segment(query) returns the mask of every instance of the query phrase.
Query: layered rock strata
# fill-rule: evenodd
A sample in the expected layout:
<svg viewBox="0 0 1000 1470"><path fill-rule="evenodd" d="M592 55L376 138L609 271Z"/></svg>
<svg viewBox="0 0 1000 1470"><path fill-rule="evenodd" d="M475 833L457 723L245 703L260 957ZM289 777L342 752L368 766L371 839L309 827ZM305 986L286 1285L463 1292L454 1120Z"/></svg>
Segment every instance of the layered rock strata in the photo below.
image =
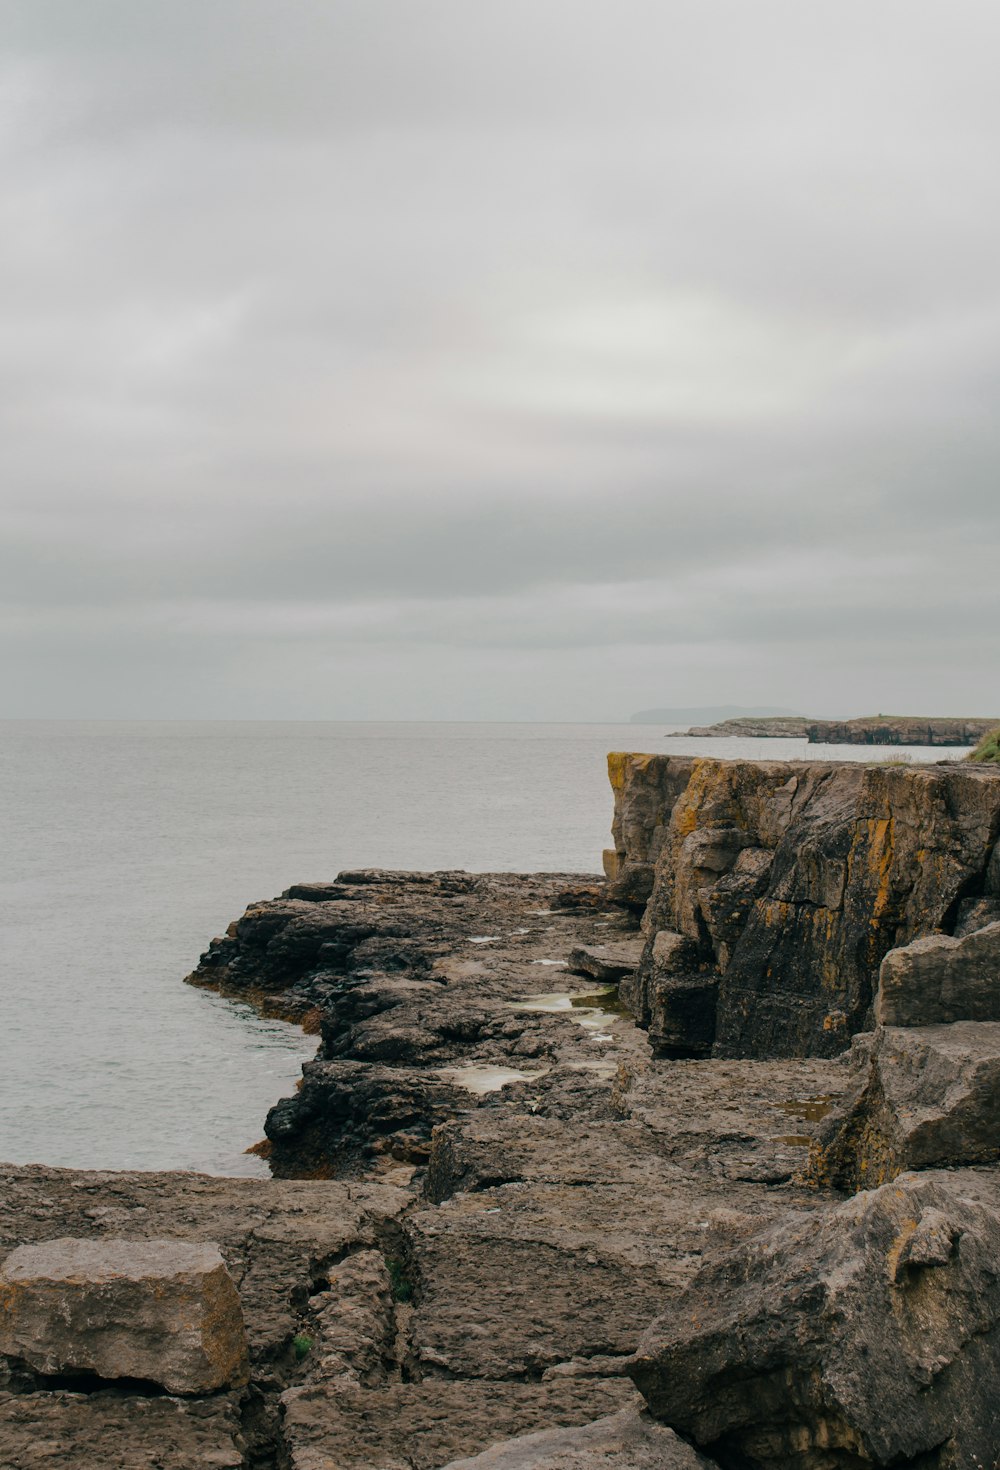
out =
<svg viewBox="0 0 1000 1470"><path fill-rule="evenodd" d="M996 719L874 716L841 721L814 720L798 717L742 717L724 720L708 726L694 726L686 732L689 736L717 738L804 738L813 744L845 744L883 746L971 746L998 727Z"/></svg>
<svg viewBox="0 0 1000 1470"><path fill-rule="evenodd" d="M988 917L1000 895L996 855L1000 824L1000 778L984 766L899 767L819 762L755 762L613 754L608 763L616 795L615 848L606 861L613 897L640 913L646 949L636 977L624 996L662 1054L730 1056L836 1054L873 1021L872 1006L882 960L889 951L938 932L951 933L977 904Z"/></svg>

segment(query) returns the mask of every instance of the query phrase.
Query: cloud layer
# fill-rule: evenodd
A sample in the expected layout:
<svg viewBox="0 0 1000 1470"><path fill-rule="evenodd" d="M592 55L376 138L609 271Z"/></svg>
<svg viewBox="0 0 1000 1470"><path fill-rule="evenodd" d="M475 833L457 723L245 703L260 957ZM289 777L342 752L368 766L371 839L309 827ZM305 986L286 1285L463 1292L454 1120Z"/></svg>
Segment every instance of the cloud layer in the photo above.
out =
<svg viewBox="0 0 1000 1470"><path fill-rule="evenodd" d="M1000 372L1000 192L995 165L1000 14L990 2L802 0L516 0L501 7L409 0L218 0L143 7L128 0L9 0L0 4L0 423L5 461L0 519L0 637L4 714L349 718L612 718L651 704L762 702L846 715L875 709L1000 714L995 686Z"/></svg>

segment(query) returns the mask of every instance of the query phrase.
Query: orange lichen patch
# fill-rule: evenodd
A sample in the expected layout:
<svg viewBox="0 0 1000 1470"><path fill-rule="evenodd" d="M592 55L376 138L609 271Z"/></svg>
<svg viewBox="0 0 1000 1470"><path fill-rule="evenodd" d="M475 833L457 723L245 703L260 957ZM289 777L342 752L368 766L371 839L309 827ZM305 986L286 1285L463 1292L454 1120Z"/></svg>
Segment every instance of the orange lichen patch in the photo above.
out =
<svg viewBox="0 0 1000 1470"><path fill-rule="evenodd" d="M271 1140L265 1138L250 1146L244 1150L245 1154L256 1156L266 1160L270 1157L273 1150L273 1144Z"/></svg>

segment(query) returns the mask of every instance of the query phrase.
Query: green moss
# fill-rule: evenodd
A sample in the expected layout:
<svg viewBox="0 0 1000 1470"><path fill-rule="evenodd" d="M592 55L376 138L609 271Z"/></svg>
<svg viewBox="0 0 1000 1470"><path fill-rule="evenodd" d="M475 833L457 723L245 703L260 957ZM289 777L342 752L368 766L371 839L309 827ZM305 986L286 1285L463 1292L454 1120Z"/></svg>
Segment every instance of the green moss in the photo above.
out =
<svg viewBox="0 0 1000 1470"><path fill-rule="evenodd" d="M304 1333L300 1333L295 1336L292 1341L292 1347L297 1361L301 1361L306 1357L313 1347L313 1339L308 1335Z"/></svg>
<svg viewBox="0 0 1000 1470"><path fill-rule="evenodd" d="M390 1278L392 1294L394 1300L401 1303L407 1303L412 1299L414 1291L414 1285L407 1272L405 1264L399 1257L386 1257L386 1264Z"/></svg>
<svg viewBox="0 0 1000 1470"><path fill-rule="evenodd" d="M967 759L971 761L983 763L1000 763L1000 728L986 735Z"/></svg>

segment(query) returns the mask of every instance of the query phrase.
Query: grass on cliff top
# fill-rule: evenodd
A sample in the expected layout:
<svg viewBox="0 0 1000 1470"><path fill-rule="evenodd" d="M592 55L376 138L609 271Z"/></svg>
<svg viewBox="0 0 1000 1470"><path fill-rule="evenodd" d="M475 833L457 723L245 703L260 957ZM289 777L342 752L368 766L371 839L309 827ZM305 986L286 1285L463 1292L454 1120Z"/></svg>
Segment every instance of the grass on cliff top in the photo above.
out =
<svg viewBox="0 0 1000 1470"><path fill-rule="evenodd" d="M966 759L976 762L1000 763L1000 727L986 736Z"/></svg>

